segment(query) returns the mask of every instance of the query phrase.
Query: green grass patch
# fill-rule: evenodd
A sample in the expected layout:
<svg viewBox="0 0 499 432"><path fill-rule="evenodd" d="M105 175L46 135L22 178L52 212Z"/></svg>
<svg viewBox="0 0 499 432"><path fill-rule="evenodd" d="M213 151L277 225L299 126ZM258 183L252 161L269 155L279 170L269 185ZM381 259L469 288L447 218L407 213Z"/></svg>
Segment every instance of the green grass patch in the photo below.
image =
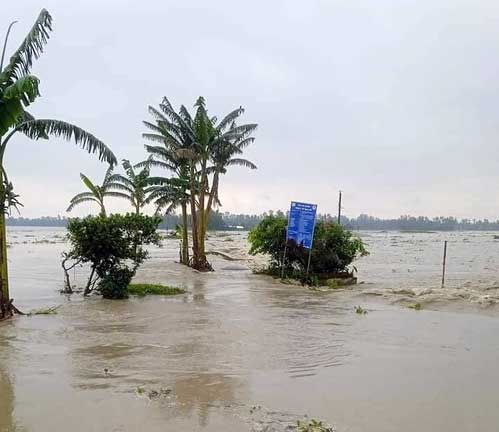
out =
<svg viewBox="0 0 499 432"><path fill-rule="evenodd" d="M161 285L159 284L129 284L128 289L129 294L141 296L150 295L176 295L185 293L186 291L180 288Z"/></svg>

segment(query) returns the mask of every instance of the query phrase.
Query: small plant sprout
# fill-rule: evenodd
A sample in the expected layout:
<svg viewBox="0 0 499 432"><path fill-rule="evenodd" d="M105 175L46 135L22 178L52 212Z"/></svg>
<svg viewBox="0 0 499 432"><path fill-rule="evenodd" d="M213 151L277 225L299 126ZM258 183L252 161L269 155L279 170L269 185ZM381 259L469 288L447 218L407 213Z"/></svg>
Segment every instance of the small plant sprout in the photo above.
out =
<svg viewBox="0 0 499 432"><path fill-rule="evenodd" d="M362 315L366 315L368 312L368 311L364 309L360 306L356 306L355 308L355 312L358 314Z"/></svg>

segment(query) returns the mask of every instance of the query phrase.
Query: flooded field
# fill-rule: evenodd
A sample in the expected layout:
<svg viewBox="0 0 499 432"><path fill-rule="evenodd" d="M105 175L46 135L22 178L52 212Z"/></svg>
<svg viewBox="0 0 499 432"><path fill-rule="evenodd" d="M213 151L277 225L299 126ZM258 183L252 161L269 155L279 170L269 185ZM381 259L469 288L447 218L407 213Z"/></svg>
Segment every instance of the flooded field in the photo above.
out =
<svg viewBox="0 0 499 432"><path fill-rule="evenodd" d="M83 300L79 294L68 297L58 294L63 282L59 256L65 248L63 229L14 228L9 231L12 296L23 311L44 306L62 305L57 316L20 317L0 324L0 432L9 431L269 431L285 431L305 415L327 421L340 432L493 431L499 423L499 375L496 370L499 359L499 241L490 233L429 233L361 232L371 254L357 262L360 284L352 289L317 292L253 274L250 269L264 265L265 257L248 257L245 233L211 233L206 249L226 255L210 255L216 272L203 275L175 263L178 258L178 240L165 239L161 248L151 248L152 258L139 270L137 281L165 283L187 289L185 296L133 298L127 301L106 301L96 297ZM449 240L446 288L440 288L443 240ZM84 281L84 269L72 274L75 283ZM354 313L356 304L369 311L365 316ZM406 307L417 302L423 306L419 312Z"/></svg>

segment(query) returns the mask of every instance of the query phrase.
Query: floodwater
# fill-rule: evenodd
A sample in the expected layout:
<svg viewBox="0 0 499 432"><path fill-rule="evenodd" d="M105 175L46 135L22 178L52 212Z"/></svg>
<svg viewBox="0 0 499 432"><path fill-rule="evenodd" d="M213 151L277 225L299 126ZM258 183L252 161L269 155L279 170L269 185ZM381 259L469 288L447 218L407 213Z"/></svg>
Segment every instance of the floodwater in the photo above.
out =
<svg viewBox="0 0 499 432"><path fill-rule="evenodd" d="M434 233L360 232L372 254L356 262L361 284L352 289L317 292L254 274L248 268L263 265L264 257L248 257L245 233L211 233L207 248L233 257L234 261L211 255L216 272L202 275L175 263L178 256L178 241L165 239L162 248L151 248L152 257L139 272L137 281L165 283L186 288L187 294L174 297L150 297L116 301L59 295L63 282L59 256L65 248L64 230L31 228L9 229L11 288L17 306L24 310L62 304L57 315L22 317L0 323L0 431L243 431L284 431L304 415L325 420L341 432L489 431L498 430L499 364L499 244L490 233ZM440 287L443 240L449 240L446 288ZM72 274L75 284L84 282L84 269ZM369 311L365 316L354 313L356 304ZM406 307L417 302L424 306L420 312Z"/></svg>

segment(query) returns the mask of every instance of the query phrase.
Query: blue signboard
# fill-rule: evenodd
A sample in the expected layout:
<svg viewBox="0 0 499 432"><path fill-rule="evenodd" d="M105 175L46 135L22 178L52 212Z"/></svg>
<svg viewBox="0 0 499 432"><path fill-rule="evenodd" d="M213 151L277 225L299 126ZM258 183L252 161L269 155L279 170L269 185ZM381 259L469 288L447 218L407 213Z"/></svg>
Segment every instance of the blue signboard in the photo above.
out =
<svg viewBox="0 0 499 432"><path fill-rule="evenodd" d="M291 205L289 214L287 234L287 240L294 240L299 245L301 245L307 249L311 249L312 247L315 226L317 205L297 202L291 202Z"/></svg>

